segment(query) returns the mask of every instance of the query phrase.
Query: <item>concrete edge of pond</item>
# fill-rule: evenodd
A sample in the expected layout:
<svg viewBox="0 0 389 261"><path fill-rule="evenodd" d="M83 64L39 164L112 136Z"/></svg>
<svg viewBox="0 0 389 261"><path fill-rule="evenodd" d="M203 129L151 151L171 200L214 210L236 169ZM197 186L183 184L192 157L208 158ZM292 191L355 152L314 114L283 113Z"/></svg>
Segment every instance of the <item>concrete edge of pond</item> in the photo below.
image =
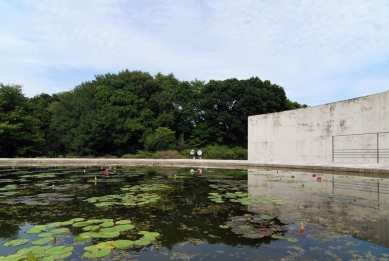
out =
<svg viewBox="0 0 389 261"><path fill-rule="evenodd" d="M366 173L389 174L389 164L372 164L336 163L314 163L292 162L286 163L270 162L256 162L244 160L226 160L172 159L135 159L113 158L100 158L96 159L86 158L0 158L0 166L28 166L79 165L91 165L95 166L120 165L128 165L137 166L137 165L191 167L195 168L206 167L239 168L270 168L310 170L337 171L343 172Z"/></svg>

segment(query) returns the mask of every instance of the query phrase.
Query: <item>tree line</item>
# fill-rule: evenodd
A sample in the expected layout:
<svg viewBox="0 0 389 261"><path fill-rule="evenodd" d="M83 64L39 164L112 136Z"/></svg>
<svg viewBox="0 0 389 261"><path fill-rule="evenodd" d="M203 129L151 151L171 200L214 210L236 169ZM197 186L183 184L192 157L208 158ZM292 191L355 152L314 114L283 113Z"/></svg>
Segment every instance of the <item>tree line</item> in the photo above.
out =
<svg viewBox="0 0 389 261"><path fill-rule="evenodd" d="M115 74L96 75L94 80L81 83L72 90L51 95L45 93L29 98L24 95L20 85L5 85L0 82L0 157L34 157L39 156L56 157L60 155L87 156L93 157L106 155L119 156L136 153L143 150L152 152L162 150L181 150L209 145L247 148L248 116L307 107L289 100L283 88L267 80L263 81L257 77L244 80L233 79L202 81L180 81L172 74L164 75L160 73L154 76L146 72L125 70Z"/></svg>

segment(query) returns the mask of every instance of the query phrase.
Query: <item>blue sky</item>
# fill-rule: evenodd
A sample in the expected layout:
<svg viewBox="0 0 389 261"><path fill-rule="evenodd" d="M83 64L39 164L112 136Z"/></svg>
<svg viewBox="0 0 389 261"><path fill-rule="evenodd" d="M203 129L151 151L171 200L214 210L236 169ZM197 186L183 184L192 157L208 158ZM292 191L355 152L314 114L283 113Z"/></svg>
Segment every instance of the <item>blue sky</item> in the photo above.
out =
<svg viewBox="0 0 389 261"><path fill-rule="evenodd" d="M362 0L333 1L321 0L308 1L302 0L275 1L245 0L236 1L224 0L144 0L140 1L108 0L104 1L92 0L19 1L0 0L0 82L7 84L22 84L25 95L30 97L42 93L57 93L71 90L84 81L93 80L95 75L118 72L125 69L146 71L153 75L159 72L166 74L172 73L180 80L222 80L230 78L246 79L255 76L284 87L289 99L310 105L315 105L353 98L389 90L389 0L366 1Z"/></svg>

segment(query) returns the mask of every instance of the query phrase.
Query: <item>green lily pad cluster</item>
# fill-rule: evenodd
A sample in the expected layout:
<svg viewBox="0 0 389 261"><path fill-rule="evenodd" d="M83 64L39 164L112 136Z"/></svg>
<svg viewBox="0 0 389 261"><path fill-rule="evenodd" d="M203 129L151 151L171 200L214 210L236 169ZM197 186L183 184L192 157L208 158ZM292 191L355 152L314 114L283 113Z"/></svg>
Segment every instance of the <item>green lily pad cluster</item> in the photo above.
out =
<svg viewBox="0 0 389 261"><path fill-rule="evenodd" d="M78 244L81 243L88 243L93 242L93 239L109 239L119 237L121 232L132 230L135 226L131 224L131 220L120 220L115 222L111 219L94 219L86 220L83 218L76 218L62 222L56 222L44 225L37 225L24 232L27 234L36 234L39 239L32 241L28 238L21 238L5 242L2 246L19 246L29 243L33 245L20 249L15 253L5 257L0 257L0 261L6 261L30 260L36 260L51 261L57 259L61 259L71 256L75 246L63 245L57 245L62 243L61 236L69 237L69 228L62 226L71 226L76 229L81 229L88 232L81 233L73 238L73 242ZM115 248L124 248L132 246L145 246L156 240L159 235L157 232L141 231L137 233L143 236L135 241L129 240L112 240L98 243L90 246L84 247L85 252L82 257L89 258L99 258L110 254ZM45 244L44 246L37 246Z"/></svg>
<svg viewBox="0 0 389 261"><path fill-rule="evenodd" d="M86 189L90 187L92 185L86 184L82 185L78 184L66 184L62 185L58 185L41 188L44 189L62 190L65 190L74 189L81 190Z"/></svg>
<svg viewBox="0 0 389 261"><path fill-rule="evenodd" d="M7 204L15 204L20 203L28 205L47 205L54 201L69 201L73 199L74 195L65 194L53 193L43 193L41 194L29 196L22 196L15 198L5 200L1 202L0 203Z"/></svg>
<svg viewBox="0 0 389 261"><path fill-rule="evenodd" d="M119 205L131 206L142 205L150 203L154 203L158 201L160 198L160 196L154 193L150 194L151 193L143 193L135 195L133 195L130 193L125 193L127 194L105 195L107 196L89 198L84 200L90 203L95 203L95 206L100 207Z"/></svg>
<svg viewBox="0 0 389 261"><path fill-rule="evenodd" d="M233 233L241 235L246 238L255 239L259 239L266 236L276 239L284 239L290 242L298 242L298 238L286 236L285 233L297 236L302 236L311 238L325 242L329 242L341 238L340 234L313 224L306 224L303 230L300 230L299 225L300 221L294 217L281 216L277 218L279 222L277 222L276 218L265 215L250 215L248 214L243 216L238 216L230 218L231 220L220 226L222 228L230 228Z"/></svg>
<svg viewBox="0 0 389 261"><path fill-rule="evenodd" d="M86 180L88 181L86 182L95 183L116 183L123 182L123 179L119 178L113 178L109 176L107 177L103 176L105 177L99 177L95 179Z"/></svg>
<svg viewBox="0 0 389 261"><path fill-rule="evenodd" d="M220 191L231 191L231 190L235 191L247 189L247 184L243 184L242 183L241 181L231 180L226 180L223 179L215 181L217 183L215 184L210 184L209 186ZM245 182L247 183L247 181L243 181Z"/></svg>
<svg viewBox="0 0 389 261"><path fill-rule="evenodd" d="M46 246L42 247L38 246L31 246L33 247L23 248L19 250L14 254L1 258L0 259L2 261L13 261L26 260L26 256L28 260L50 261L58 259L62 259L70 256L75 247L71 246Z"/></svg>
<svg viewBox="0 0 389 261"><path fill-rule="evenodd" d="M17 194L17 191L14 191L20 189L20 186L13 184L10 185L6 185L5 187L0 188L0 198L4 198L8 196L11 196Z"/></svg>
<svg viewBox="0 0 389 261"><path fill-rule="evenodd" d="M15 190L19 188L19 186L14 184L9 184L11 185L7 185L4 187L0 188L0 191L6 191Z"/></svg>
<svg viewBox="0 0 389 261"><path fill-rule="evenodd" d="M98 258L106 256L110 254L114 249L119 248L124 248L129 247L133 245L141 246L145 246L150 244L155 241L157 236L159 236L158 232L141 231L137 233L144 236L135 241L129 240L123 240L107 241L96 244L90 246L84 247L85 252L82 257L89 258Z"/></svg>
<svg viewBox="0 0 389 261"><path fill-rule="evenodd" d="M266 204L272 203L277 204L284 204L283 200L281 200L285 197L271 197L267 198L265 195L262 197L255 198L251 197L246 193L237 191L233 193L227 192L223 194L220 194L216 192L210 192L208 198L212 201L218 203L223 203L227 201L238 203L240 203L243 205L250 205L255 203Z"/></svg>
<svg viewBox="0 0 389 261"><path fill-rule="evenodd" d="M273 235L273 234L278 232L283 233L289 229L287 226L281 225L275 225L274 218L267 215L253 215L247 214L243 216L236 216L229 219L231 220L220 226L222 228L231 228L231 231L236 234L242 235L242 237L252 239L259 239L264 237Z"/></svg>
<svg viewBox="0 0 389 261"><path fill-rule="evenodd" d="M304 230L300 230L299 224L302 222L302 219L297 217L291 216L279 216L278 218L282 223L286 224L290 224L290 228L287 232L294 235L298 236L302 236L315 239L324 242L331 242L342 237L342 235L333 231L329 229L324 228L316 224L304 224ZM273 238L286 239L281 235L272 235Z"/></svg>
<svg viewBox="0 0 389 261"><path fill-rule="evenodd" d="M57 176L53 173L42 173L40 174L30 174L19 176L22 178L52 178Z"/></svg>
<svg viewBox="0 0 389 261"><path fill-rule="evenodd" d="M154 184L142 184L133 186L127 185L120 189L124 191L128 191L134 193L142 191L143 192L153 191L158 190L162 190L170 188L171 187L165 184L156 183Z"/></svg>

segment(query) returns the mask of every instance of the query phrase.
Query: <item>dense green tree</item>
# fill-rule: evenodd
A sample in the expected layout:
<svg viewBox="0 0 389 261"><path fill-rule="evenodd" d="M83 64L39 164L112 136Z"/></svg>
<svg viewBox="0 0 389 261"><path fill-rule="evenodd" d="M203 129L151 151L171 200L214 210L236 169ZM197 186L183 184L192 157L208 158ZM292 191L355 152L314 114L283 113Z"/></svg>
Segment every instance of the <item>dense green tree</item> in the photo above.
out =
<svg viewBox="0 0 389 261"><path fill-rule="evenodd" d="M146 139L145 144L145 148L146 150L154 152L160 150L174 150L176 147L176 143L175 132L166 127L158 127L153 134L150 134Z"/></svg>
<svg viewBox="0 0 389 261"><path fill-rule="evenodd" d="M54 102L51 106L50 110L52 113L52 118L47 137L48 138L50 151L54 154L63 155L70 154L81 155L81 151L85 149L85 143L79 140L88 140L88 133L82 133L81 129L85 128L85 123L82 122L83 119L92 119L86 116L87 114L92 113L96 110L96 103L94 98L96 91L95 85L91 82L84 82L71 91L58 94L58 102Z"/></svg>
<svg viewBox="0 0 389 261"><path fill-rule="evenodd" d="M43 142L43 133L40 129L40 123L38 119L33 116L33 110L29 105L27 99L22 92L22 87L19 85L5 85L0 82L0 157L29 157L39 155L41 151Z"/></svg>
<svg viewBox="0 0 389 261"><path fill-rule="evenodd" d="M147 72L125 70L116 74L97 75L94 80L82 83L70 91L52 95L41 94L29 99L22 94L20 86L1 86L0 109L0 147L1 155L17 156L42 154L48 156L64 155L71 156L94 156L134 154L143 149L152 151L176 148L180 150L214 145L243 148L247 146L247 116L307 107L287 99L283 88L268 81L262 81L257 77L245 80L229 79L221 81L211 80L207 83L198 80L190 81L180 81L172 74L165 75L159 73L153 77Z"/></svg>
<svg viewBox="0 0 389 261"><path fill-rule="evenodd" d="M204 141L209 144L215 144L233 146L247 146L247 118L252 115L282 111L286 109L285 100L286 102L286 96L283 88L268 81L262 81L257 77L246 80L229 79L222 81L211 80L202 88L199 115L200 119L192 136L200 142Z"/></svg>
<svg viewBox="0 0 389 261"><path fill-rule="evenodd" d="M287 99L286 100L286 106L287 110L292 110L296 109L309 107L305 104L301 104L297 102L292 102L291 100Z"/></svg>
<svg viewBox="0 0 389 261"><path fill-rule="evenodd" d="M43 133L44 144L42 148L42 155L52 156L54 155L50 155L50 149L49 151L50 144L47 143L48 141L49 128L51 123L52 115L51 107L53 103L58 102L58 95L55 94L53 95L43 93L32 98L28 99L28 106L32 109L32 114L40 123L40 129Z"/></svg>

